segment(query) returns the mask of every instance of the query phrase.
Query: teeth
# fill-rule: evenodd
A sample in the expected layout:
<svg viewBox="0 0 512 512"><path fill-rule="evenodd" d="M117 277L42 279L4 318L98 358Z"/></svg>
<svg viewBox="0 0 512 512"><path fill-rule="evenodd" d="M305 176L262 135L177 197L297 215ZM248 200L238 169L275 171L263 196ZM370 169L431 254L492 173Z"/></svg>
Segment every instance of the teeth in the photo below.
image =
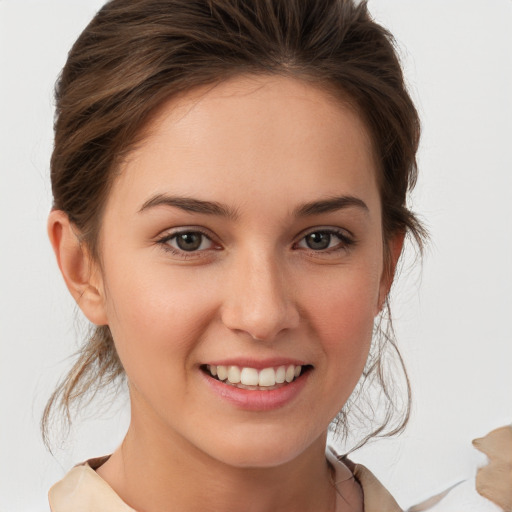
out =
<svg viewBox="0 0 512 512"><path fill-rule="evenodd" d="M292 382L295 378L299 377L302 371L302 366L296 365L280 366L276 368L270 367L259 370L248 367L241 368L233 365L229 366L217 365L207 365L208 370L212 376L216 376L221 381L227 381L231 384L240 384L244 386L253 386L270 388L278 384L288 383Z"/></svg>
<svg viewBox="0 0 512 512"><path fill-rule="evenodd" d="M252 386L250 385L254 386L258 385L259 381L258 371L256 369L252 368L248 368L244 367L241 371L241 383L245 385Z"/></svg>
<svg viewBox="0 0 512 512"><path fill-rule="evenodd" d="M265 387L274 386L276 377L275 374L275 370L272 368L264 368L266 369L262 369L259 373L259 378L258 385L262 387L264 386Z"/></svg>
<svg viewBox="0 0 512 512"><path fill-rule="evenodd" d="M222 381L226 380L227 376L227 370L226 366L222 366L220 365L218 366L217 367L217 375L219 379L220 380Z"/></svg>
<svg viewBox="0 0 512 512"><path fill-rule="evenodd" d="M236 366L229 366L228 369L227 374L227 378L229 382L235 384L240 382L241 380L241 374L240 369Z"/></svg>

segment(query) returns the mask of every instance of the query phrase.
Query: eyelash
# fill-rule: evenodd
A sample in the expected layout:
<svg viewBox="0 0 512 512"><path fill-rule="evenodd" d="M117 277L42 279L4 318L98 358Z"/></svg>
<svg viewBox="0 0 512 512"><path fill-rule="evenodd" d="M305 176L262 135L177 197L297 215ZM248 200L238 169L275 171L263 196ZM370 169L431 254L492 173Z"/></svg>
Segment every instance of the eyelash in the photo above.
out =
<svg viewBox="0 0 512 512"><path fill-rule="evenodd" d="M339 243L332 247L328 247L324 249L317 250L306 247L302 248L315 256L328 255L342 251L348 251L356 242L353 237L344 230L329 228L316 228L302 235L298 242L293 244L294 250L300 250L296 247L310 235L326 235L338 238ZM213 244L215 244L210 235L198 229L187 229L175 232L171 234L167 234L156 241L166 251L185 259L204 257L206 252L212 250L211 248L199 250L199 249L188 251L174 247L169 244L170 240L175 240L181 235L194 234L202 236L200 247L203 243L205 238ZM330 244L333 238L329 239Z"/></svg>

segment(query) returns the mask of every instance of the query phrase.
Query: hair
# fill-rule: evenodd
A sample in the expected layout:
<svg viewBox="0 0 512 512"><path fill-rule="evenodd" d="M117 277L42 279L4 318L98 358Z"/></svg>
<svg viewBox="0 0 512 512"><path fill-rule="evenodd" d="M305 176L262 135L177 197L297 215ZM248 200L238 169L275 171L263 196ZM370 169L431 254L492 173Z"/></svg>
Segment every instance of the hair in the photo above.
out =
<svg viewBox="0 0 512 512"><path fill-rule="evenodd" d="M338 0L110 0L96 15L73 45L56 86L55 142L51 162L53 208L64 211L79 233L82 242L93 258L99 259L98 235L104 207L119 164L141 137L142 130L158 107L176 95L202 85L215 84L242 74L281 75L297 78L338 93L340 98L354 106L369 130L378 164L378 181L381 195L384 242L396 233L408 233L420 249L426 233L418 219L407 207L407 194L415 185L417 173L416 156L420 133L418 114L407 91L392 35L371 18L365 1ZM349 417L355 416L372 430L360 444L373 436L391 435L403 429L409 417L411 400L409 382L389 321L386 328L375 334L367 364L358 387L333 424L335 429L345 435L349 432ZM97 391L122 381L125 375L108 326L98 326L80 349L77 361L50 398L43 413L42 432L47 446L50 419L57 405L71 422L70 409L95 395ZM396 407L391 376L386 374L385 352L390 347L404 379L406 397L401 408ZM367 387L381 389L378 398L384 405L385 415L375 426L374 408L364 409L357 398Z"/></svg>

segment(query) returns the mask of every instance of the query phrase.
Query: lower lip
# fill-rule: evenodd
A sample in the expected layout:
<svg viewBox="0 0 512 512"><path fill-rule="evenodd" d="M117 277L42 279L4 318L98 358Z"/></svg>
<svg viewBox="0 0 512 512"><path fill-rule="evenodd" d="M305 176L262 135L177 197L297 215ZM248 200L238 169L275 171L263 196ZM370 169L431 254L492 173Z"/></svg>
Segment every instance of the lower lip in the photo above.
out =
<svg viewBox="0 0 512 512"><path fill-rule="evenodd" d="M268 391L250 390L242 389L222 382L209 376L201 370L199 370L209 386L220 397L238 408L251 411L268 411L280 408L293 401L304 387L309 377L310 371L306 372L290 383L282 387Z"/></svg>

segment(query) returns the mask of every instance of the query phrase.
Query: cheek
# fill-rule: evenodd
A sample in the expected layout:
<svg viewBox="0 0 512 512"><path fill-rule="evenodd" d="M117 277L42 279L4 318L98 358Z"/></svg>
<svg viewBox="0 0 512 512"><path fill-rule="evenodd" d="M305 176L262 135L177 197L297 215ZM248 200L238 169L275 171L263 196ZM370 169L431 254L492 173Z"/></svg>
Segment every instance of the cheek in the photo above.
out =
<svg viewBox="0 0 512 512"><path fill-rule="evenodd" d="M337 362L341 367L354 369L355 373L364 366L372 337L376 308L379 298L379 280L380 272L377 266L374 272L367 266L358 271L344 274L341 270L339 276L332 275L322 280L316 280L316 286L309 288L307 303L308 320L319 339L321 348L329 358L337 358Z"/></svg>
<svg viewBox="0 0 512 512"><path fill-rule="evenodd" d="M185 368L188 363L187 354L200 337L210 320L214 310L210 298L197 287L195 281L182 274L159 269L151 271L149 265L130 262L130 272L123 271L123 261L116 260L116 265L105 270L108 277L106 294L107 298L107 315L118 353L128 373L131 362L144 361L148 363L164 360L169 361L172 366Z"/></svg>

